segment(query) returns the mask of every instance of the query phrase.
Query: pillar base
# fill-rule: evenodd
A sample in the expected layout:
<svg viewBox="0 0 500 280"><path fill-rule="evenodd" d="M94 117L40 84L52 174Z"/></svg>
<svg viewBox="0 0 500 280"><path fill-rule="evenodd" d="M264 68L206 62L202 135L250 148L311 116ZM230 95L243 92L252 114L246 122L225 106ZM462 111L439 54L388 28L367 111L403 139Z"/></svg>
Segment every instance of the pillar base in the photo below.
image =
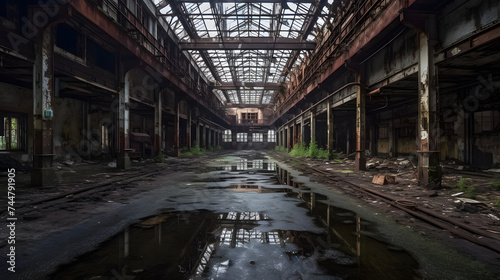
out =
<svg viewBox="0 0 500 280"><path fill-rule="evenodd" d="M176 157L180 157L180 147L174 147L173 156Z"/></svg>
<svg viewBox="0 0 500 280"><path fill-rule="evenodd" d="M33 168L31 172L31 183L32 187L46 188L50 187L54 187L56 184L56 176L55 171L53 168L49 167L50 168Z"/></svg>
<svg viewBox="0 0 500 280"><path fill-rule="evenodd" d="M131 166L131 162L127 152L123 154L118 156L117 159L117 168L120 169L129 169Z"/></svg>
<svg viewBox="0 0 500 280"><path fill-rule="evenodd" d="M355 171L367 170L366 169L366 158L356 155L355 162Z"/></svg>

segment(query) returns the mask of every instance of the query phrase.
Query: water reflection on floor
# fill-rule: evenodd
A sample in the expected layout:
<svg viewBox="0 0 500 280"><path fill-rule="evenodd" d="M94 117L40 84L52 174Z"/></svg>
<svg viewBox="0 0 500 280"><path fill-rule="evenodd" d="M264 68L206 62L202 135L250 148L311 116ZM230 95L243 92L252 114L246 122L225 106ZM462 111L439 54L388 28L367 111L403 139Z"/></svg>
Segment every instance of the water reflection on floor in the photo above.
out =
<svg viewBox="0 0 500 280"><path fill-rule="evenodd" d="M160 215L145 218L141 222L127 227L124 231L105 243L97 250L79 258L73 263L63 267L51 277L55 279L399 279L418 279L418 263L405 251L382 240L377 234L375 225L354 212L335 207L326 197L314 192L306 186L294 181L288 172L267 159L236 158L227 163L221 162L222 169L196 179L196 184L187 182L188 187L200 186L205 189L204 196L214 195L199 202L198 209L166 211ZM229 192L249 205L255 205L255 209L244 211L227 201L227 211L216 211L207 205ZM287 225L305 219L313 223L299 230ZM269 210L283 207L286 213ZM287 207L294 207L301 211L290 211ZM263 200L267 205L267 209L261 205ZM314 223L319 226L322 230L315 229ZM174 199L170 202L183 203Z"/></svg>

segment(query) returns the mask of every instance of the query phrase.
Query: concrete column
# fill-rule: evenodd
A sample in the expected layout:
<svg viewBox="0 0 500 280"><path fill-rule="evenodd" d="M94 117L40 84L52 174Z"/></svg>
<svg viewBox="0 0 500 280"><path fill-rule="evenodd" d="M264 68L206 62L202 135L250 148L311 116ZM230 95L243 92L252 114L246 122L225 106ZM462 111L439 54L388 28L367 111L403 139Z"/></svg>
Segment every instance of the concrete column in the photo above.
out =
<svg viewBox="0 0 500 280"><path fill-rule="evenodd" d="M174 133L173 137L174 137L173 141L174 145L174 149L173 153L174 157L180 157L180 128L179 124L180 120L180 102L176 101L175 106L174 128Z"/></svg>
<svg viewBox="0 0 500 280"><path fill-rule="evenodd" d="M328 98L327 105L327 138L328 158L329 160L333 160L334 156L334 134L333 125L334 119L333 115L332 100Z"/></svg>
<svg viewBox="0 0 500 280"><path fill-rule="evenodd" d="M296 123L296 120L294 120L292 126L290 127L293 127L293 132L292 130L293 135L292 144L292 149L297 144L298 138L298 131L297 127L298 127Z"/></svg>
<svg viewBox="0 0 500 280"><path fill-rule="evenodd" d="M237 131L233 130L231 132L232 143L232 147L234 150L237 146Z"/></svg>
<svg viewBox="0 0 500 280"><path fill-rule="evenodd" d="M129 130L129 117L130 99L129 101L131 83L130 80L130 71L125 74L123 85L118 95L118 104L119 108L118 113L118 143L117 148L118 146L117 168L122 169L126 169L130 168L131 162L128 153L130 151Z"/></svg>
<svg viewBox="0 0 500 280"><path fill-rule="evenodd" d="M202 148L206 148L206 128L203 124L202 126L201 129L201 140L200 147Z"/></svg>
<svg viewBox="0 0 500 280"><path fill-rule="evenodd" d="M396 153L395 148L395 135L393 123L393 118L391 118L391 122L390 120L388 127L389 147L389 155L390 157L394 157Z"/></svg>
<svg viewBox="0 0 500 280"><path fill-rule="evenodd" d="M362 170L366 170L365 145L365 136L366 132L365 125L365 92L362 86L358 86L356 96L356 143L355 166L356 171ZM361 75L356 73L358 82L361 82Z"/></svg>
<svg viewBox="0 0 500 280"><path fill-rule="evenodd" d="M440 184L441 180L441 174L439 166L439 130L438 117L437 82L436 71L434 63L434 58L433 45L429 43L429 39L424 32L420 32L419 37L420 46L419 47L419 62L418 85L418 129L419 157L418 170L420 184L425 185L432 183Z"/></svg>
<svg viewBox="0 0 500 280"><path fill-rule="evenodd" d="M53 117L54 113L53 109L54 93L53 60L53 53L54 37L52 28L46 28L43 33L41 40L36 43L35 50L35 58L33 82L33 108L34 126L33 145L34 149L33 158L33 169L31 175L31 184L35 187L51 187L55 185L55 180L56 176L53 167L53 157L54 153L53 142L53 132L54 122Z"/></svg>
<svg viewBox="0 0 500 280"><path fill-rule="evenodd" d="M192 121L192 111L189 107L188 109L188 113L187 126L187 140L186 146L187 144L187 149L191 149L192 143L191 144L191 139Z"/></svg>
<svg viewBox="0 0 500 280"><path fill-rule="evenodd" d="M207 135L208 133L207 138L208 140L207 147L212 145L212 129L210 128L208 128Z"/></svg>
<svg viewBox="0 0 500 280"><path fill-rule="evenodd" d="M310 134L311 132L310 138L311 143L313 143L317 140L315 140L316 132L316 124L315 119L314 112L311 111L310 116L310 123L311 129Z"/></svg>
<svg viewBox="0 0 500 280"><path fill-rule="evenodd" d="M300 138L300 142L303 144L305 144L305 123L304 125L305 120L304 115L301 115L300 120L301 124L300 129L300 133L301 137Z"/></svg>
<svg viewBox="0 0 500 280"><path fill-rule="evenodd" d="M154 150L155 154L157 154L161 153L162 147L162 141L161 137L162 133L162 94L161 92L157 92L156 94L155 92L155 109L154 116L155 120L154 143Z"/></svg>
<svg viewBox="0 0 500 280"><path fill-rule="evenodd" d="M292 127L290 126L288 127L287 128L287 142L286 147L288 152L290 152L292 148L292 140L293 142L292 137Z"/></svg>

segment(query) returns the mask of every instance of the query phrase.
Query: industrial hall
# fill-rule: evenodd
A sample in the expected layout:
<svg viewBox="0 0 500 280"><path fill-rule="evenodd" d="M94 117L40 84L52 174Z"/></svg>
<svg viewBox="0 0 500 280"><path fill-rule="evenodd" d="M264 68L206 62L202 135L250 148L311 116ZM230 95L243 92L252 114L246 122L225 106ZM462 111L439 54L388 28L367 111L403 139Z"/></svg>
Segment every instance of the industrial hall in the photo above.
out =
<svg viewBox="0 0 500 280"><path fill-rule="evenodd" d="M411 279L500 279L500 1L489 0L185 0L1 0L0 5L0 227L0 279Z"/></svg>

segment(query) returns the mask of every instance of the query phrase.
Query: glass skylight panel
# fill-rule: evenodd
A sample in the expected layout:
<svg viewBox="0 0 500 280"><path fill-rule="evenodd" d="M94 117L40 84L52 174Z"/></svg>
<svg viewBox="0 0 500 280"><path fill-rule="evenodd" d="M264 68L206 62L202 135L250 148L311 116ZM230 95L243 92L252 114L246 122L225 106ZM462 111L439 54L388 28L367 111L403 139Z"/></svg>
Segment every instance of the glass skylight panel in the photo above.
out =
<svg viewBox="0 0 500 280"><path fill-rule="evenodd" d="M297 39L301 38L304 31L315 11L317 4L294 2L287 2L285 7L280 3L232 2L188 1L173 1L176 5L173 10L170 4L165 4L160 0L152 0L157 6L161 17L181 42L211 39L222 42L229 40L248 37L258 39L269 40L273 38L284 38ZM208 50L190 50L186 52L192 57L208 80L215 83L249 82L277 83L289 80L290 75L282 75L290 57L298 52L287 50ZM254 88L250 89L239 88L232 90L215 90L214 92L220 99L230 103L267 104L272 101L274 91ZM327 20L330 20L328 4L322 10L315 25L316 29L321 29ZM299 51L300 56L291 67L298 65L305 56L305 51ZM312 42L315 38L316 34L308 34L307 39ZM207 65L207 59L212 61ZM192 39L188 34L194 35ZM189 28L188 33L184 28ZM182 17L183 22L178 18Z"/></svg>

